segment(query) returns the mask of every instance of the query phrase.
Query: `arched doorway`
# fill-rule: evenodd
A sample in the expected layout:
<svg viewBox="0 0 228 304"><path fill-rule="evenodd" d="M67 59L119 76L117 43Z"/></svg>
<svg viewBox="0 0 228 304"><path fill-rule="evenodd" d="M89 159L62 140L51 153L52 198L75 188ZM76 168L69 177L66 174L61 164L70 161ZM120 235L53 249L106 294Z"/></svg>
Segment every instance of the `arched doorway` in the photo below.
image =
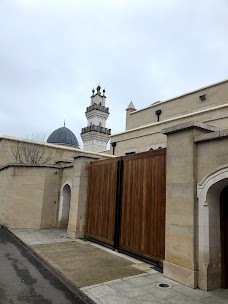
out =
<svg viewBox="0 0 228 304"><path fill-rule="evenodd" d="M59 211L58 222L58 227L61 228L67 228L69 219L70 206L71 196L71 186L70 188L69 184L65 184L62 189L61 194Z"/></svg>
<svg viewBox="0 0 228 304"><path fill-rule="evenodd" d="M228 204L227 196L228 182L228 166L220 169L206 177L198 185L197 193L198 201L198 263L199 267L198 274L198 287L205 290L210 290L225 287L224 280L224 275L228 276L228 274L225 262L228 263L228 250L224 252L224 246L228 246L228 231L224 234L223 230L228 228L228 224L223 228L224 221L228 222L228 216L227 214L228 208L226 203L226 215L223 210L225 203L223 203L224 198ZM224 256L225 252L226 256Z"/></svg>
<svg viewBox="0 0 228 304"><path fill-rule="evenodd" d="M222 283L222 287L224 288L228 288L228 186L225 186L221 192L220 199L220 214L221 240L221 267Z"/></svg>

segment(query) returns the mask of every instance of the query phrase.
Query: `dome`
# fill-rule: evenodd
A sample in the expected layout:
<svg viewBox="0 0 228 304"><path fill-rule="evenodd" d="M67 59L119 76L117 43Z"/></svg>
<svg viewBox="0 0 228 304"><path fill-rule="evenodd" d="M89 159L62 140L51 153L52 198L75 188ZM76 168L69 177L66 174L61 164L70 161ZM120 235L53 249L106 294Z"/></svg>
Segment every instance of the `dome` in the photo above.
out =
<svg viewBox="0 0 228 304"><path fill-rule="evenodd" d="M78 141L76 137L73 132L64 126L64 127L59 128L52 132L50 136L48 137L47 142L48 143L57 144L68 145L72 146L79 147Z"/></svg>

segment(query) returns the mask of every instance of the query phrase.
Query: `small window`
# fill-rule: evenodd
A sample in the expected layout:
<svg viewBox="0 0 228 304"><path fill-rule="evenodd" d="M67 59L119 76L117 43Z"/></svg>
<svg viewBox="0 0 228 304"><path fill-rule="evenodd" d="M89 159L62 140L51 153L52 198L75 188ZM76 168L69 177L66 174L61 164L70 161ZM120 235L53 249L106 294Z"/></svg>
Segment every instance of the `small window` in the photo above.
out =
<svg viewBox="0 0 228 304"><path fill-rule="evenodd" d="M158 149L162 149L162 147L158 147Z"/></svg>
<svg viewBox="0 0 228 304"><path fill-rule="evenodd" d="M151 148L148 150L151 151L155 149Z"/></svg>

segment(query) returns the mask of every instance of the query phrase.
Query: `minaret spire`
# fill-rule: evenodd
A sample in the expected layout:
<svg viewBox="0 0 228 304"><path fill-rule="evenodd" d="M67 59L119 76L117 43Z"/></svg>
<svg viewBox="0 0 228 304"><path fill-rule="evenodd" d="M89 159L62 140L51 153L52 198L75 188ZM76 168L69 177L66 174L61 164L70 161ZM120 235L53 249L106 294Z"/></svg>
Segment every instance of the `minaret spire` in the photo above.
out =
<svg viewBox="0 0 228 304"><path fill-rule="evenodd" d="M110 138L111 133L111 129L106 129L106 121L109 115L109 108L105 106L106 101L105 90L103 88L103 96L101 93L101 87L99 83L96 89L96 94L94 88L92 91L91 101L90 106L86 108L85 114L87 119L87 127L82 128L81 135L82 140L84 144L84 148L85 150L97 152L106 150L106 146Z"/></svg>

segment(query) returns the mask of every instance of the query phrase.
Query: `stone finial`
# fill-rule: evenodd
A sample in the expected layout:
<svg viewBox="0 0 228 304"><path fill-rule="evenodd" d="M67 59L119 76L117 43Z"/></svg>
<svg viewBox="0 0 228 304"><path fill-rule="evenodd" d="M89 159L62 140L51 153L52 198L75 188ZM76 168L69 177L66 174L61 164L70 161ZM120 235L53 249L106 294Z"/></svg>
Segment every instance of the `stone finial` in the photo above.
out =
<svg viewBox="0 0 228 304"><path fill-rule="evenodd" d="M100 94L102 93L100 92L101 88L99 84L97 87L97 94L101 95Z"/></svg>
<svg viewBox="0 0 228 304"><path fill-rule="evenodd" d="M136 109L132 101L131 101L126 110L126 111L131 110L135 111Z"/></svg>
<svg viewBox="0 0 228 304"><path fill-rule="evenodd" d="M94 96L95 91L93 87L92 92L92 96Z"/></svg>

